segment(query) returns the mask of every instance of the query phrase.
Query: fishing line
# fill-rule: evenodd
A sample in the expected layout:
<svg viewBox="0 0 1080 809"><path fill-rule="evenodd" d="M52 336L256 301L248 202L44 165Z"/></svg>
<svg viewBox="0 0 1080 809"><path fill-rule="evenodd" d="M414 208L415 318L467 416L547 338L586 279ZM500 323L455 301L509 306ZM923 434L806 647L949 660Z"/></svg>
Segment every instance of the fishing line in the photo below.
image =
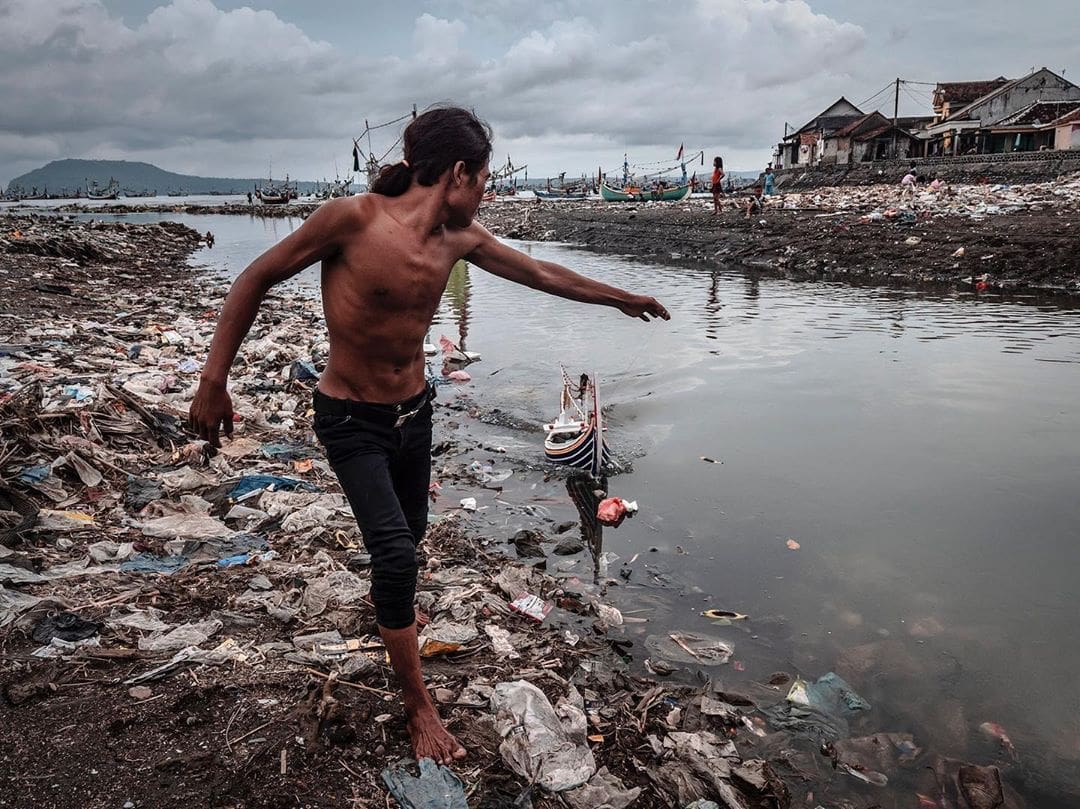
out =
<svg viewBox="0 0 1080 809"><path fill-rule="evenodd" d="M631 357L625 368L617 375L621 378L627 376L632 367L636 364L643 354L648 348L657 333L656 329L651 329L647 337L642 341L637 350Z"/></svg>

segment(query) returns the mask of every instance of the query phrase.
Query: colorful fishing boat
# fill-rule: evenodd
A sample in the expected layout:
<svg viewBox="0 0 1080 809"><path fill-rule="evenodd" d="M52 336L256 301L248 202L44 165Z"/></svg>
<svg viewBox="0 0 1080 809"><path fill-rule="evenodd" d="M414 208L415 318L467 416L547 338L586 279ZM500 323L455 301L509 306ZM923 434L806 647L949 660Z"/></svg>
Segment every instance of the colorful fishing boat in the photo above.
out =
<svg viewBox="0 0 1080 809"><path fill-rule="evenodd" d="M554 421L543 425L545 455L549 461L589 471L595 477L599 477L604 466L610 463L610 453L603 435L604 430L597 383L586 374L582 374L578 383L572 382L563 369L563 385L559 415Z"/></svg>
<svg viewBox="0 0 1080 809"><path fill-rule="evenodd" d="M674 201L680 201L689 197L691 190L691 183L665 188L631 188L617 189L601 182L600 189L601 196L605 201L616 202Z"/></svg>

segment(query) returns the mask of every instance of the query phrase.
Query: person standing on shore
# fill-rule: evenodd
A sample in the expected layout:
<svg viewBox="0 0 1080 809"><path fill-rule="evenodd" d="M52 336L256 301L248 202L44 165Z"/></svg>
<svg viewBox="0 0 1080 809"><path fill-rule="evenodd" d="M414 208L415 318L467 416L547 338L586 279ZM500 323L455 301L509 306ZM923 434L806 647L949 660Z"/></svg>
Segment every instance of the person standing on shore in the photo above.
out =
<svg viewBox="0 0 1080 809"><path fill-rule="evenodd" d="M256 259L235 281L225 301L189 415L199 435L217 448L221 431L232 433L233 410L226 384L232 362L270 288L320 261L323 304L330 344L329 360L314 391L314 428L347 497L372 559L372 594L378 628L402 691L410 737L417 759L430 758L444 765L467 754L442 723L422 678L414 604L418 568L417 545L425 535L431 459L433 389L426 382L423 343L454 263L463 258L495 275L540 291L579 302L610 306L631 317L670 319L667 311L656 299L615 288L505 246L474 220L484 192L492 149L490 128L467 109L440 106L415 118L404 131L404 160L383 168L368 194L331 200L318 208L301 227Z"/></svg>
<svg viewBox="0 0 1080 809"><path fill-rule="evenodd" d="M770 196L775 195L775 175L772 164L769 164L765 170L764 175L764 196Z"/></svg>
<svg viewBox="0 0 1080 809"><path fill-rule="evenodd" d="M711 189L714 206L714 214L718 216L721 215L721 206L720 199L723 192L722 184L724 176L723 163L721 156L716 156L713 163L714 167L711 180Z"/></svg>
<svg viewBox="0 0 1080 809"><path fill-rule="evenodd" d="M914 198L916 190L917 178L914 165L901 180L901 197L909 197Z"/></svg>

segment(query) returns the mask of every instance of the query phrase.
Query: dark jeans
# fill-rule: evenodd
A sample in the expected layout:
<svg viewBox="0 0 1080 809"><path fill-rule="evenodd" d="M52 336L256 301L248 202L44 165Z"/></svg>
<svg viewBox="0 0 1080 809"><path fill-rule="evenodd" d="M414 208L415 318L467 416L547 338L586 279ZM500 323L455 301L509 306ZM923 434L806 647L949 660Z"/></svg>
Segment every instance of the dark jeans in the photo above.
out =
<svg viewBox="0 0 1080 809"><path fill-rule="evenodd" d="M390 629L406 628L415 621L414 602L418 569L417 546L426 531L430 474L433 387L414 397L396 405L374 404L328 397L317 390L314 395L314 429L348 499L372 561L372 593L378 625Z"/></svg>

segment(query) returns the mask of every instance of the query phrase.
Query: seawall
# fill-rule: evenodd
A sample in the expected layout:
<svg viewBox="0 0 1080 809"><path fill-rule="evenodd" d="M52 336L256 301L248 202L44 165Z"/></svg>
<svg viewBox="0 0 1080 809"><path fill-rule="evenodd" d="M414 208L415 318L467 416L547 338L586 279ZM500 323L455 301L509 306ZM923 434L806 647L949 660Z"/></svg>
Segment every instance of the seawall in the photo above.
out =
<svg viewBox="0 0 1080 809"><path fill-rule="evenodd" d="M778 190L790 190L849 185L869 185L898 182L913 162L916 166L920 177L927 177L932 173L951 184L986 183L1023 183L1052 181L1061 176L1080 171L1080 150L970 155L965 156L892 160L840 165L797 166L776 171L776 186Z"/></svg>

